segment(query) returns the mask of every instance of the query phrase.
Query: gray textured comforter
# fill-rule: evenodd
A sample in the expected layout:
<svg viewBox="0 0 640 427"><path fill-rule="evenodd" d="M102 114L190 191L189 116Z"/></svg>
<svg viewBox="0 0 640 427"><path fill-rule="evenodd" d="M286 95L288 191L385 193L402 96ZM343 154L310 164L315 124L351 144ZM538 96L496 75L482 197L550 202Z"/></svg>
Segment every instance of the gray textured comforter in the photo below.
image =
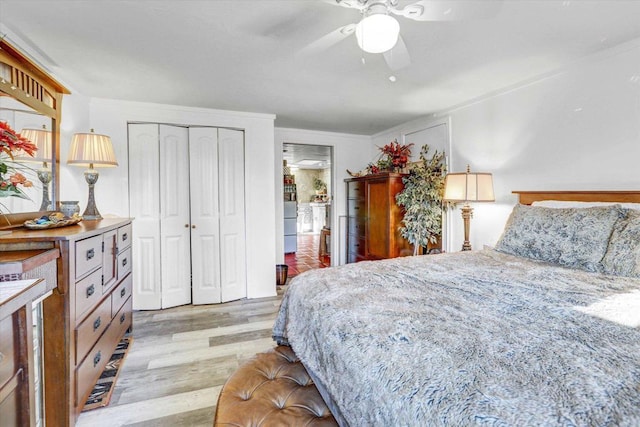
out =
<svg viewBox="0 0 640 427"><path fill-rule="evenodd" d="M617 313L638 303L640 279L630 279L568 269L492 251L485 251L401 258L376 262L366 262L308 272L293 279L285 296L274 329L274 338L287 341L336 404L348 426L512 425L615 426L640 426L640 331L633 323L640 313ZM605 317L625 317L630 327L588 313L602 311Z"/></svg>

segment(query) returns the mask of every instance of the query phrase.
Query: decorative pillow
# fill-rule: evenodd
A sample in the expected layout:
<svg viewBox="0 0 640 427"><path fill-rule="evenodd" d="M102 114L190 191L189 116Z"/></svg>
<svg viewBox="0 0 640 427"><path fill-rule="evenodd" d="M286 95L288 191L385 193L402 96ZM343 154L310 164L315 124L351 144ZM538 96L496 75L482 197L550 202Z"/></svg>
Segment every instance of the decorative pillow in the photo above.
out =
<svg viewBox="0 0 640 427"><path fill-rule="evenodd" d="M614 228L609 243L607 251L602 261L603 269L603 273L625 276L640 277L640 211L632 210L628 210L626 218L617 222Z"/></svg>
<svg viewBox="0 0 640 427"><path fill-rule="evenodd" d="M606 253L609 240L616 221L625 214L619 206L579 208L550 208L522 205L516 205L508 221L502 236L495 247L497 251L593 272L602 271L601 261Z"/></svg>

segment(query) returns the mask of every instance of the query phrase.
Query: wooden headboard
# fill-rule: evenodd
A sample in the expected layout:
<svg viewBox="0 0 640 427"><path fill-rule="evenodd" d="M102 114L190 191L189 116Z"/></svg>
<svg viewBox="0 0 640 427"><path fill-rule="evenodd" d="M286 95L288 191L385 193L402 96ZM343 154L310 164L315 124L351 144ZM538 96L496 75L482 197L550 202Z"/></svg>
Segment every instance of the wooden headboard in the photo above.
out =
<svg viewBox="0 0 640 427"><path fill-rule="evenodd" d="M529 205L536 201L550 200L569 201L594 202L638 203L640 203L640 191L628 190L630 191L606 191L596 190L594 191L513 191L512 194L518 194L519 198L519 203Z"/></svg>

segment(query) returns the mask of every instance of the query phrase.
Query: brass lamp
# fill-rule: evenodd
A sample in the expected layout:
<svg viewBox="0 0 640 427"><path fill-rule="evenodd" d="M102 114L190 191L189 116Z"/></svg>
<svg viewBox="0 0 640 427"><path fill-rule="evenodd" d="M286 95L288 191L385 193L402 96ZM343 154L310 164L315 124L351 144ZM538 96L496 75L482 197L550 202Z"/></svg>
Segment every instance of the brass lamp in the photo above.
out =
<svg viewBox="0 0 640 427"><path fill-rule="evenodd" d="M110 137L94 133L92 128L90 133L77 133L73 137L67 163L76 166L88 166L84 173L85 179L89 187L89 193L87 206L83 215L84 219L90 220L103 219L95 205L94 187L99 177L99 173L93 167L113 167L118 166Z"/></svg>
<svg viewBox="0 0 640 427"><path fill-rule="evenodd" d="M443 200L449 202L463 202L462 212L462 216L464 223L464 242L462 248L463 251L471 250L471 245L469 240L470 222L474 210L469 206L469 202L494 202L495 198L493 188L492 174L488 173L472 173L468 164L466 172L458 173L450 173L445 176L445 190Z"/></svg>
<svg viewBox="0 0 640 427"><path fill-rule="evenodd" d="M48 164L52 161L52 132L46 129L45 124L41 129L31 128L25 128L21 130L20 135L32 142L38 148L33 157L23 153L19 153L13 159L25 162L35 162L42 163L42 167L37 169L37 176L42 184L43 192L41 205L39 210L43 211L52 209L49 190L49 185L52 180L52 171Z"/></svg>

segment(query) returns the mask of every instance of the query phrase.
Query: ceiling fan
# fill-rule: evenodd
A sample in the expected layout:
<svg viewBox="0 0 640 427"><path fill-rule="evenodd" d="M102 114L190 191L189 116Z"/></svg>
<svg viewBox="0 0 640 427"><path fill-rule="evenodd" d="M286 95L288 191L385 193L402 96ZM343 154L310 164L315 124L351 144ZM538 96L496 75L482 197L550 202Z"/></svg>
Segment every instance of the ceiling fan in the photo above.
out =
<svg viewBox="0 0 640 427"><path fill-rule="evenodd" d="M325 3L358 10L362 16L360 22L346 25L335 30L303 49L308 53L327 49L354 33L361 51L374 54L382 53L390 69L394 71L407 67L411 62L409 52L400 33L400 24L394 16L402 17L417 21L451 21L492 16L500 5L501 0L421 0L401 7L401 0L324 0Z"/></svg>

